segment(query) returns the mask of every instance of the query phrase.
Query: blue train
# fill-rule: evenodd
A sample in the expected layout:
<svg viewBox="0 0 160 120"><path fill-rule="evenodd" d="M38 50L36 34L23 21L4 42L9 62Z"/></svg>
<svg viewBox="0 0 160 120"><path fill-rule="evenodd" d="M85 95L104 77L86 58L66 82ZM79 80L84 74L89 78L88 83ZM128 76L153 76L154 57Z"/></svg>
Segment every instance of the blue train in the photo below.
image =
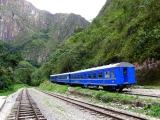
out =
<svg viewBox="0 0 160 120"><path fill-rule="evenodd" d="M101 86L106 90L116 90L121 91L124 89L122 88L127 88L135 84L136 84L135 71L134 65L127 62L121 62L119 63L113 64L97 67L87 69L73 72L64 73L60 74L50 75L50 80L51 82L60 83L64 83L72 85L80 85L84 87L94 86L97 87Z"/></svg>

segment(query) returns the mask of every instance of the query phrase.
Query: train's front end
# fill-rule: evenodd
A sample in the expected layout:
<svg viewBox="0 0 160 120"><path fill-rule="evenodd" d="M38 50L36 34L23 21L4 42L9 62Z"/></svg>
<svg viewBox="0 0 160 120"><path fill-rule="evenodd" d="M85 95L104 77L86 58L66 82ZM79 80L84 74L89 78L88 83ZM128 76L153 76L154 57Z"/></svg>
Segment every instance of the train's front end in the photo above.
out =
<svg viewBox="0 0 160 120"><path fill-rule="evenodd" d="M50 81L53 82L57 82L56 76L57 77L56 75L50 75Z"/></svg>

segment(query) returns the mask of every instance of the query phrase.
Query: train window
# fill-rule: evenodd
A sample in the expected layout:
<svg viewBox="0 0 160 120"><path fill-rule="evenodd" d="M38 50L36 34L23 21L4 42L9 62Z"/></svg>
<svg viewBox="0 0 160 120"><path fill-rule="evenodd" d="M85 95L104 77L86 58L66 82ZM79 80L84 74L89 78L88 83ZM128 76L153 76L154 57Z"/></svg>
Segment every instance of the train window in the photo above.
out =
<svg viewBox="0 0 160 120"><path fill-rule="evenodd" d="M77 75L77 79L79 79L79 75Z"/></svg>
<svg viewBox="0 0 160 120"><path fill-rule="evenodd" d="M115 78L115 71L111 71L111 77L114 78Z"/></svg>
<svg viewBox="0 0 160 120"><path fill-rule="evenodd" d="M93 73L93 78L96 78L96 73Z"/></svg>
<svg viewBox="0 0 160 120"><path fill-rule="evenodd" d="M86 74L83 74L83 79L87 78L86 77Z"/></svg>
<svg viewBox="0 0 160 120"><path fill-rule="evenodd" d="M110 78L110 72L108 71L106 72L105 73L105 78Z"/></svg>
<svg viewBox="0 0 160 120"><path fill-rule="evenodd" d="M98 78L102 78L102 72L99 72L98 74Z"/></svg>
<svg viewBox="0 0 160 120"><path fill-rule="evenodd" d="M91 79L91 74L88 74L88 79Z"/></svg>
<svg viewBox="0 0 160 120"><path fill-rule="evenodd" d="M125 77L127 74L127 68L124 68L123 73Z"/></svg>
<svg viewBox="0 0 160 120"><path fill-rule="evenodd" d="M81 80L83 77L81 73L80 78Z"/></svg>

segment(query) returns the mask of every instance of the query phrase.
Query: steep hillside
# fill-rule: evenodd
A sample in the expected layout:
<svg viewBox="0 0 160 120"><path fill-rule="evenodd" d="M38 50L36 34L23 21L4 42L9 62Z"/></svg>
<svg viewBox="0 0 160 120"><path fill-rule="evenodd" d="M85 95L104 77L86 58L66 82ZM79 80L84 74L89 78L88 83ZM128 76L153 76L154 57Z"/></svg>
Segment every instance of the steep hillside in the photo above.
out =
<svg viewBox="0 0 160 120"><path fill-rule="evenodd" d="M0 28L1 26L0 34L1 32L0 40L7 41L5 42L12 41L14 37L18 35L22 35L27 34L34 31L35 27L39 25L40 23L41 27L46 27L47 23L48 22L44 20L44 17L41 18L41 17L43 14L44 13L39 11L41 10L36 9L32 4L22 0L1 0L0 8L1 12L0 17L1 21ZM53 15L52 16L53 18Z"/></svg>
<svg viewBox="0 0 160 120"><path fill-rule="evenodd" d="M78 27L82 28L82 30L81 31L86 29L86 28L89 24L89 22L82 17L78 15L72 14L52 14L46 11L41 11L36 8L30 3L24 0L1 0L0 7L0 40L7 42L9 42L15 46L23 53L23 58L34 61L43 62L48 60L52 51L54 51L56 46L63 41L68 39L70 37L75 34Z"/></svg>
<svg viewBox="0 0 160 120"><path fill-rule="evenodd" d="M67 41L59 46L59 49L56 50L55 54L53 54L51 60L42 67L44 71L38 70L45 74L45 71L47 71L46 77L48 74L67 72L107 64L123 61L127 61L135 64L137 72L137 78L138 84L151 84L158 85L160 80L160 61L160 34L160 3L155 0L143 0L139 1L135 0L108 0L104 6L101 10L98 16L95 18L86 31L78 33Z"/></svg>

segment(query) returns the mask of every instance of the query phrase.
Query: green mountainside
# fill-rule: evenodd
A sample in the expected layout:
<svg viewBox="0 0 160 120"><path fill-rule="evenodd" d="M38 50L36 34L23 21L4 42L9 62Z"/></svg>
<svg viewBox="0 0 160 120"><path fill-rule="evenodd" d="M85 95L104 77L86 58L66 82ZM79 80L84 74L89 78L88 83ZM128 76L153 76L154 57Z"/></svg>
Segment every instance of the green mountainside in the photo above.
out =
<svg viewBox="0 0 160 120"><path fill-rule="evenodd" d="M31 76L32 72L38 68L45 62L49 60L50 54L55 52L58 45L69 38L77 33L85 30L90 23L82 17L73 13L69 14L62 13L52 14L46 11L40 10L34 7L31 3L24 0L0 0L0 58L0 93L7 90L11 90L14 88L12 85L20 83L31 85L37 85L42 81L32 80Z"/></svg>
<svg viewBox="0 0 160 120"><path fill-rule="evenodd" d="M44 29L36 30L33 33L25 35L22 37L16 37L16 41L14 42L10 42L15 46L21 50L23 54L23 58L27 59L25 60L30 60L40 62L38 63L44 62L49 60L50 56L51 53L55 51L57 45L66 40L70 37L77 33L78 28L81 28L81 31L85 30L88 24L89 24L85 19L80 16L73 14L55 14L55 16L54 16L57 21L53 22L50 26Z"/></svg>
<svg viewBox="0 0 160 120"><path fill-rule="evenodd" d="M60 13L54 14L48 13L50 12L40 10L34 7L31 3L24 0L1 0L0 9L0 40L11 43L13 45L22 52L22 57L26 60L37 62L39 63L47 61L50 57L50 54L55 51L56 46L61 43L61 42L66 40L72 36L76 33L77 33L77 29L82 31L86 29L89 24L89 22L79 15L73 14L74 13L68 14Z"/></svg>
<svg viewBox="0 0 160 120"><path fill-rule="evenodd" d="M67 41L58 46L58 48L52 56L49 62L44 64L43 66L34 73L33 72L34 79L39 79L44 76L49 77L50 74L60 73L74 71L96 66L104 65L117 62L124 61L130 62L135 64L137 72L137 83L142 85L147 84L157 85L160 84L160 48L160 3L155 0L140 0L142 1L134 0L107 0L106 4L103 7L96 18L92 22L86 31L79 33L72 37ZM43 76L37 76L41 74Z"/></svg>
<svg viewBox="0 0 160 120"><path fill-rule="evenodd" d="M27 2L21 4L20 0L6 2L6 0L1 0L1 10L5 10L5 6L10 6L9 9L16 5L25 7L19 10L24 11L24 14L33 19L23 19L23 17L18 17L22 14L15 15L15 10L11 12L10 10L2 11L0 18L0 22L1 30L0 39L8 43L0 43L0 90L4 91L5 90L12 89L11 85L15 83L25 83L31 85L39 85L43 80L48 79L51 74L61 73L74 71L123 61L130 62L135 65L136 71L137 84L142 85L160 85L160 10L160 3L155 0L143 0L139 1L135 0L107 0L105 4L95 19L94 19L90 25L85 19L78 15L70 14L57 14L53 15L45 11L37 12L40 11L33 7ZM38 63L42 62L42 66Z"/></svg>

